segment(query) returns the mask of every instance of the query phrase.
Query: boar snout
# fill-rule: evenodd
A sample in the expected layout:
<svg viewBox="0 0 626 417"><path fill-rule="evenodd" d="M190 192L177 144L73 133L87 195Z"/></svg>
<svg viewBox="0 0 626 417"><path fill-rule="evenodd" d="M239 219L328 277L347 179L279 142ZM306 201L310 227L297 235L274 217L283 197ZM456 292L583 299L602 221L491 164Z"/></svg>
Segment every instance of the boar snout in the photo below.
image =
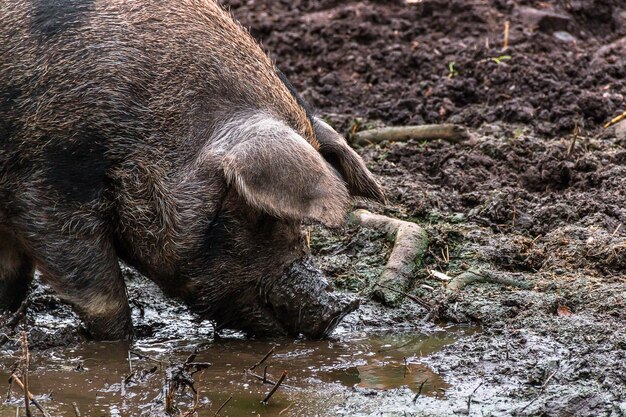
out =
<svg viewBox="0 0 626 417"><path fill-rule="evenodd" d="M335 292L320 270L312 264L309 259L297 261L290 265L282 276L275 281L267 293L267 300L276 318L290 335L297 336L301 334L311 339L320 339L328 336L345 316L359 307L359 302L358 298Z"/></svg>

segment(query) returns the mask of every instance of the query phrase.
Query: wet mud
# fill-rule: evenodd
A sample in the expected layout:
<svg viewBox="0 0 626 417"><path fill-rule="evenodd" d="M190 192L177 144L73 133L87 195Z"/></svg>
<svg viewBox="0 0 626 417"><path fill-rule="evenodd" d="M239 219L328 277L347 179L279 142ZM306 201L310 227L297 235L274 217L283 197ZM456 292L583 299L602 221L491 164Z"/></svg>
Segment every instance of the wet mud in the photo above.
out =
<svg viewBox="0 0 626 417"><path fill-rule="evenodd" d="M155 285L129 268L124 268L138 337L132 344L121 342L89 342L83 333L80 322L67 306L56 299L43 284L38 283L25 319L19 328L28 330L31 356L30 390L49 414L56 416L75 416L73 402L84 416L166 416L189 412L197 403L199 415L213 415L228 398L233 397L219 414L225 416L307 416L338 412L345 409L345 402L358 393L370 397L387 390L407 390L424 397L443 398L450 385L422 359L461 338L477 333L477 326L440 326L419 322L423 312L409 303L402 309L384 309L368 301L340 325L330 340L314 341L287 339L253 340L235 332L224 331L215 336L211 322L198 322L185 306L164 296ZM0 350L0 378L6 382L23 358L18 337L11 337ZM23 397L15 384L0 408L0 416L14 416L17 408L23 406ZM260 404L282 372L288 372L285 382L267 405ZM167 390L173 393L171 414L166 413ZM378 404L371 402L362 409L374 413ZM252 369L270 350L275 351L266 361ZM184 368L190 356L194 354L191 368ZM405 328L390 325L394 323L407 322ZM258 379L265 374L266 366L268 383ZM198 391L197 399L191 388Z"/></svg>
<svg viewBox="0 0 626 417"><path fill-rule="evenodd" d="M72 415L71 401L79 403L87 415L158 415L163 409L162 387L168 367L182 363L194 349L213 366L195 377L209 416L232 394L232 404L219 415L386 416L626 416L626 122L604 129L601 125L626 110L626 5L620 0L540 1L372 1L298 0L290 2L231 0L225 2L260 41L302 94L322 116L349 137L354 130L372 126L451 122L469 126L470 138L463 143L429 142L383 143L358 150L385 188L390 205L383 207L359 201L358 206L420 224L427 230L431 244L408 292L432 303L435 308L427 321L427 310L407 299L398 309L387 309L369 299L393 245L380 233L352 226L337 230L311 227L311 252L338 290L360 296L364 302L339 325L331 341L313 342L288 340L254 341L226 331L216 340L211 323L198 321L183 305L161 296L152 284L125 268L137 338L132 348L164 362L164 369L141 375L122 390L121 379L128 376L127 346L89 344L73 311L38 284L31 304L16 330L27 329L34 352L33 383L40 394L54 393L41 401L60 415ZM288 369L286 384L266 408L258 404L269 389L243 373L275 343L281 346L269 363L273 377ZM453 277L472 268L527 284L530 290L480 282L452 292L429 271L435 270ZM19 356L19 344L10 333L0 349L3 380ZM182 410L188 410L194 399L188 392L175 396ZM17 396L0 407L0 415L15 415ZM136 368L148 372L154 367L150 360L136 359ZM510 22L509 47L503 51L504 22Z"/></svg>

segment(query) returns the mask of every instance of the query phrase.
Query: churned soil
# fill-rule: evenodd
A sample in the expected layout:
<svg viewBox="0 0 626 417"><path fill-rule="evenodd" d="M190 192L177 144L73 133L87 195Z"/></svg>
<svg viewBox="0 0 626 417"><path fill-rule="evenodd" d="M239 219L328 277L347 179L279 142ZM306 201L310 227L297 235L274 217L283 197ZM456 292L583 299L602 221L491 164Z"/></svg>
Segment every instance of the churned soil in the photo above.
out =
<svg viewBox="0 0 626 417"><path fill-rule="evenodd" d="M281 69L313 107L345 129L354 117L396 125L453 122L475 127L487 122L502 121L526 124L549 136L571 131L577 123L591 130L623 111L626 91L626 14L623 0L579 0L573 1L441 0L403 1L303 0L285 1L231 0L225 2L236 16L263 44ZM505 22L509 22L508 48L504 49Z"/></svg>
<svg viewBox="0 0 626 417"><path fill-rule="evenodd" d="M606 129L602 125L626 110L626 4L622 0L522 1L493 0L353 1L289 1L227 0L235 16L261 41L278 65L314 109L346 135L371 126L435 123L454 123L469 127L470 139L462 143L430 142L387 143L367 146L360 151L385 188L390 204L385 207L368 206L371 210L421 223L430 235L430 246L409 292L433 302L439 318L447 322L478 323L484 329L424 359L453 384L443 399L422 398L412 403L413 393L389 392L373 397L357 392L344 405L349 415L367 415L362 405L376 401L384 415L465 415L624 416L626 407L626 121ZM315 228L312 249L338 286L369 295L391 246L381 235L350 227L337 233ZM434 270L454 276L470 268L484 270L531 285L530 291L489 284L472 285L452 293L428 271ZM504 48L505 24L508 28L508 46Z"/></svg>

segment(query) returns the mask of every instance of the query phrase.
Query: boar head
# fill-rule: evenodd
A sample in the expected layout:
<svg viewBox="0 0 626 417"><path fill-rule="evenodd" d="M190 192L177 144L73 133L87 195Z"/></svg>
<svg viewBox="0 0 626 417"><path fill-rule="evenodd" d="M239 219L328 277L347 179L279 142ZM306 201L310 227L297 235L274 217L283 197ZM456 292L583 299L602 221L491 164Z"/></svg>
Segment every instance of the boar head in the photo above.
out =
<svg viewBox="0 0 626 417"><path fill-rule="evenodd" d="M320 120L313 119L316 141L313 145L282 122L267 115L257 115L225 124L206 149L206 159L220 161L226 186L220 208L205 231L200 250L189 264L185 275L191 277L186 284L186 301L204 316L213 320L218 328L235 328L253 335L304 335L315 339L327 336L344 316L358 307L358 300L334 292L319 269L311 263L301 225L312 222L320 222L330 226L340 226L344 221L351 197L363 197L379 201L385 200L382 192L360 158L332 128Z"/></svg>

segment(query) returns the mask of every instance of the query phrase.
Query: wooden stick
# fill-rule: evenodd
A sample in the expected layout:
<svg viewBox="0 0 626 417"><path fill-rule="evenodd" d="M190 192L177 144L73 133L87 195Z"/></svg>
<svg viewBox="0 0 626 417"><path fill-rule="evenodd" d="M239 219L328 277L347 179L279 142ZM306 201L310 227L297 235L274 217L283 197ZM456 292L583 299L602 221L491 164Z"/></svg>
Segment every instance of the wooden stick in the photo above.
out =
<svg viewBox="0 0 626 417"><path fill-rule="evenodd" d="M26 395L27 392L27 395L30 401L43 413L45 417L50 417L50 416L41 405L34 397L32 393L28 392L27 391L22 381L14 374L13 373L10 377L10 381L14 381L22 390Z"/></svg>
<svg viewBox="0 0 626 417"><path fill-rule="evenodd" d="M458 143L468 138L469 136L465 128L461 126L450 124L444 124L440 125L428 125L393 127L387 127L357 132L354 137L352 144L359 146L364 146L368 144L379 143L383 141L406 141L411 139L420 140L432 140L441 139L453 143Z"/></svg>
<svg viewBox="0 0 626 417"><path fill-rule="evenodd" d="M282 375L274 386L262 401L262 402L266 406L270 399L280 386L287 375L287 371L283 371Z"/></svg>

